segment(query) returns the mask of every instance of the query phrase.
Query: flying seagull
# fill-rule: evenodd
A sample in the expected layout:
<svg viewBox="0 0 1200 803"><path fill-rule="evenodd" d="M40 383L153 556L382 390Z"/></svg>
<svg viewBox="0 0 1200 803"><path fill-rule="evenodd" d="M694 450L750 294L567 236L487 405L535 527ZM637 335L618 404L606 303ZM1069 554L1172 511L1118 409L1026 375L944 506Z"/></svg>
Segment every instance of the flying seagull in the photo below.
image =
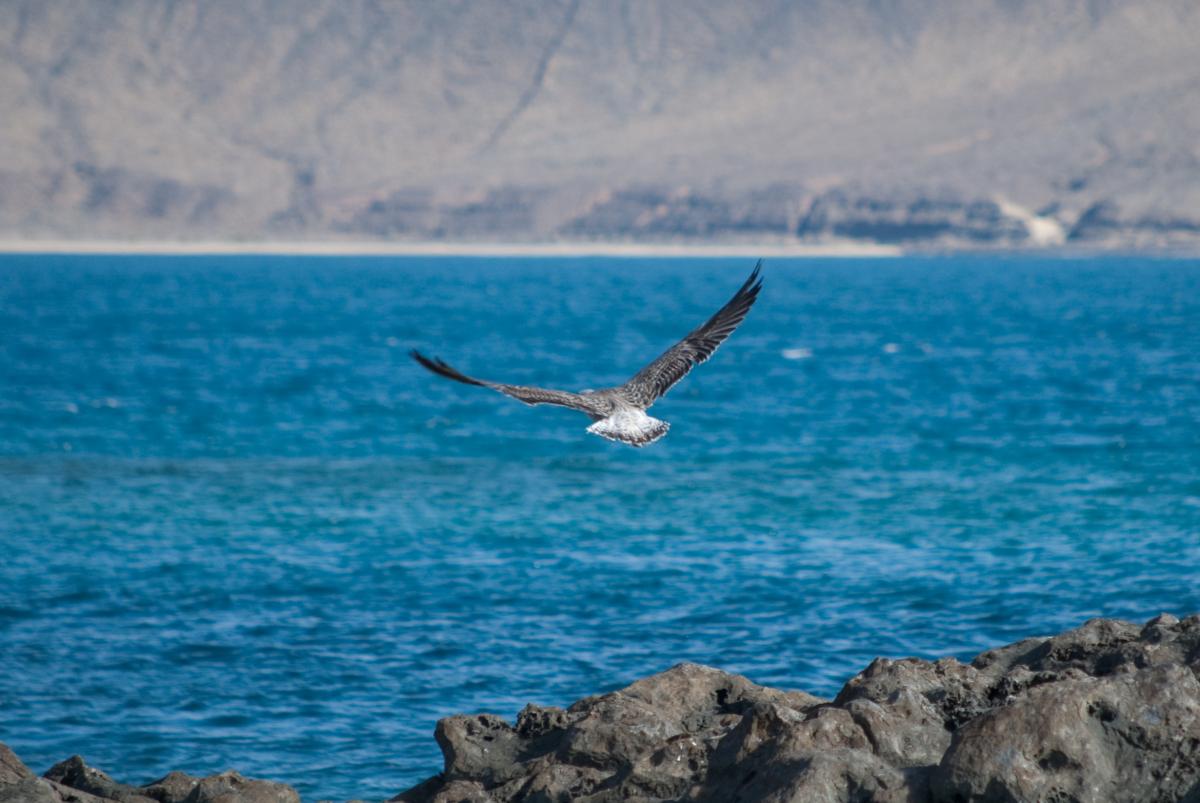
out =
<svg viewBox="0 0 1200 803"><path fill-rule="evenodd" d="M517 399L527 405L548 404L566 407L586 413L594 422L586 431L606 438L639 447L655 442L667 433L670 424L647 415L645 411L697 365L706 361L741 323L754 303L762 285L759 275L762 263L761 259L749 277L731 299L711 317L621 386L579 393L498 383L469 377L437 358L431 359L414 350L410 352L413 358L431 372L459 382L489 388Z"/></svg>

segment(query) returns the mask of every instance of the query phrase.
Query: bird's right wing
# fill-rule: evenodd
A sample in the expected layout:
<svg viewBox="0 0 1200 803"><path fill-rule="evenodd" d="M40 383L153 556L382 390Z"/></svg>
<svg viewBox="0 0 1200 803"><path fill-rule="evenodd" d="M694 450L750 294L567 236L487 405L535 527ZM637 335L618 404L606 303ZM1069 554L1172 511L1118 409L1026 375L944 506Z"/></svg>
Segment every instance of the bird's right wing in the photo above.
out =
<svg viewBox="0 0 1200 803"><path fill-rule="evenodd" d="M755 302L762 285L760 272L763 260L759 260L750 276L732 298L705 322L640 371L621 388L626 397L645 408L652 404L691 371L693 367L708 360L725 339L740 325Z"/></svg>
<svg viewBox="0 0 1200 803"><path fill-rule="evenodd" d="M433 373L462 383L489 388L514 398L528 405L548 404L566 407L594 415L604 415L607 411L588 398L580 394L556 390L525 386L511 385L476 379L463 374L438 358L431 359L414 350L409 353L414 360Z"/></svg>

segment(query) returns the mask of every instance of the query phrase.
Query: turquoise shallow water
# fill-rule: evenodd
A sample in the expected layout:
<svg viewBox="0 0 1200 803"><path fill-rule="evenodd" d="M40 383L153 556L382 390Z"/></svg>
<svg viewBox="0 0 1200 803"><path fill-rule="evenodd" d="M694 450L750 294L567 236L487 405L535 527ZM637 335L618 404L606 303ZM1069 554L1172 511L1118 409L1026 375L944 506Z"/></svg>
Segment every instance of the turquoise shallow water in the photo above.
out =
<svg viewBox="0 0 1200 803"><path fill-rule="evenodd" d="M744 673L759 682L830 694L875 655L961 655L1100 615L1136 618L1200 611L1200 262L1176 260L1003 258L767 261L763 298L728 344L653 409L674 426L666 440L640 452L585 434L586 418L564 410L531 407L425 374L405 356L415 346L485 377L578 389L620 382L724 302L750 270L752 260L143 258L0 256L0 737L39 771L76 751L124 780L143 782L174 768L204 773L230 768L291 782L308 798L387 797L440 768L431 728L441 715L485 709L510 717L527 701L563 704L689 659Z"/></svg>

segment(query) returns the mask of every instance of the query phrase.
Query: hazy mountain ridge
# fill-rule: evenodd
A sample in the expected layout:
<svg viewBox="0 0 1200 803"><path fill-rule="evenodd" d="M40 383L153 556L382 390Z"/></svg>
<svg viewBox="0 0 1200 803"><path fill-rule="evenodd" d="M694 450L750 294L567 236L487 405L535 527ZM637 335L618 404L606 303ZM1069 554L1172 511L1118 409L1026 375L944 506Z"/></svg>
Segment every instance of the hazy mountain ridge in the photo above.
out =
<svg viewBox="0 0 1200 803"><path fill-rule="evenodd" d="M0 233L12 237L232 238L551 239L880 241L924 245L1195 245L1200 239L1200 9L1192 2L994 2L982 5L913 0L895 6L766 0L745 5L580 1L554 3L198 2L29 2L0 6L0 81L9 111L0 128Z"/></svg>

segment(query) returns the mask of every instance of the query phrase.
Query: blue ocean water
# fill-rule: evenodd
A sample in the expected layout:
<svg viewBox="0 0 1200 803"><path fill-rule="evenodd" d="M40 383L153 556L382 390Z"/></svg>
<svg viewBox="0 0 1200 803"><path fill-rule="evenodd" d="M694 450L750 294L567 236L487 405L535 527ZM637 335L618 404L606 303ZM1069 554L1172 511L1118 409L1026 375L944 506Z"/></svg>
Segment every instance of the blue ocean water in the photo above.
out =
<svg viewBox="0 0 1200 803"><path fill-rule="evenodd" d="M1200 261L1123 258L1052 260L998 257L767 261L761 302L726 345L653 409L674 426L665 441L639 451L585 434L586 418L560 408L535 408L426 374L406 357L414 346L483 377L577 389L618 383L718 308L749 273L751 260L0 256L0 737L38 771L75 752L127 782L145 782L173 768L202 774L229 768L293 783L306 798L387 797L441 768L431 729L440 716L483 709L511 717L527 701L559 705L691 659L766 683L830 694L874 656L956 656L1103 615L1133 618L1200 611Z"/></svg>

